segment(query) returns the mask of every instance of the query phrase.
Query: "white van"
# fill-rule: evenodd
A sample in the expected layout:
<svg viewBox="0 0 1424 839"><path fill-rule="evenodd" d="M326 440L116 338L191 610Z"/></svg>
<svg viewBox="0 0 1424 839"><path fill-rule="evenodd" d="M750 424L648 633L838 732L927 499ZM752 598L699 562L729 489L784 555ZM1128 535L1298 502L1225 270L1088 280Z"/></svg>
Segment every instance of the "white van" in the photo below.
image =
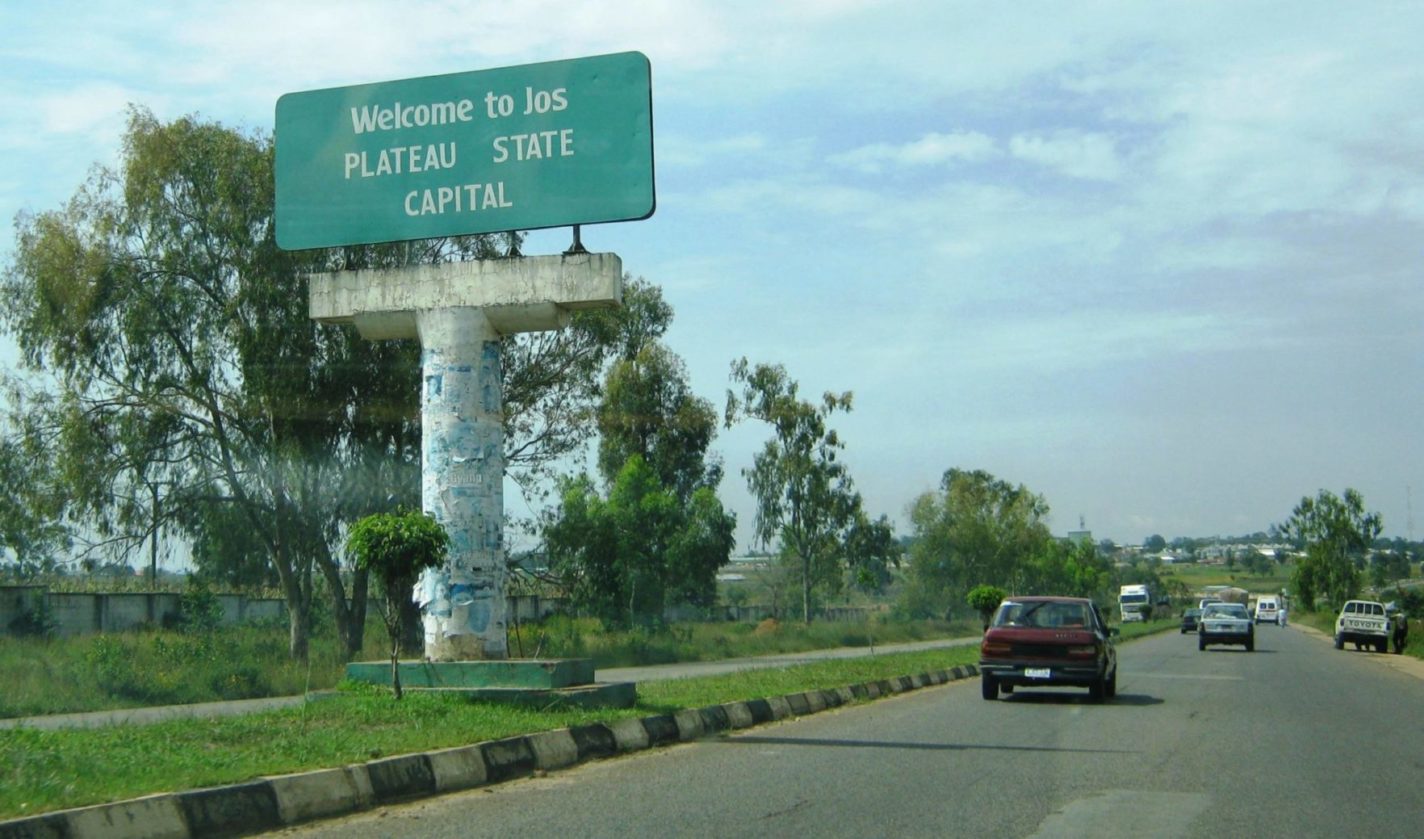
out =
<svg viewBox="0 0 1424 839"><path fill-rule="evenodd" d="M1254 617L1257 624L1264 622L1278 623L1280 616L1280 601L1278 596L1272 595L1263 595L1258 600Z"/></svg>

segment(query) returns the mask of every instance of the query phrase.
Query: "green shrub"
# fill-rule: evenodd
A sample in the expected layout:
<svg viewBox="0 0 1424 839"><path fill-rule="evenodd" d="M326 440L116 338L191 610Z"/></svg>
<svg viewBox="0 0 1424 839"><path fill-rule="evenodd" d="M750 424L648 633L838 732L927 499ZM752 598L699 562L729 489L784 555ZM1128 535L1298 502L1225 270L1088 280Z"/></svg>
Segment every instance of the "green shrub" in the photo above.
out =
<svg viewBox="0 0 1424 839"><path fill-rule="evenodd" d="M15 636L29 638L52 638L58 627L46 597L41 595L33 598L9 624L9 631Z"/></svg>
<svg viewBox="0 0 1424 839"><path fill-rule="evenodd" d="M93 639L93 643L85 653L84 657L100 686L107 692L122 691L129 682L131 675L130 657L117 639L108 635L99 635Z"/></svg>
<svg viewBox="0 0 1424 839"><path fill-rule="evenodd" d="M983 625L986 629L994 611L1006 596L1006 592L997 586L981 585L970 590L966 597L967 604L981 615Z"/></svg>
<svg viewBox="0 0 1424 839"><path fill-rule="evenodd" d="M266 673L256 665L244 664L225 672L215 673L208 682L212 693L224 699L242 699L263 697L272 695L271 685Z"/></svg>
<svg viewBox="0 0 1424 839"><path fill-rule="evenodd" d="M224 613L218 597L203 581L190 577L187 589L180 595L178 612L175 618L171 620L165 619L166 628L170 628L185 632L212 632L221 626Z"/></svg>

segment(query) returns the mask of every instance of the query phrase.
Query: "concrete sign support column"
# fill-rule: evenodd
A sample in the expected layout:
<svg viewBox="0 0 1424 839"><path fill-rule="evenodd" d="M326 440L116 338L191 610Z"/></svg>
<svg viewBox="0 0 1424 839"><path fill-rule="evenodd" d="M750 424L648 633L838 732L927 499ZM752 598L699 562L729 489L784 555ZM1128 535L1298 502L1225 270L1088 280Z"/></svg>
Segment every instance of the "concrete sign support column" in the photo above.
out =
<svg viewBox="0 0 1424 839"><path fill-rule="evenodd" d="M447 529L452 554L446 567L425 571L417 587L416 598L423 611L426 657L436 661L472 660L507 657L505 634L505 554L502 541L503 479L504 474L500 337L480 308L452 307L418 312L417 322L422 348L422 507Z"/></svg>
<svg viewBox="0 0 1424 839"><path fill-rule="evenodd" d="M502 482L504 474L500 337L511 333L555 329L567 324L573 310L620 305L622 285L621 260L614 254L583 254L566 256L533 257L315 275L310 278L310 315L320 322L353 323L365 339L420 339L422 346L422 506L445 527L450 537L450 558L444 567L424 574L415 593L424 617L427 660L444 661L506 658L505 619L506 604Z"/></svg>

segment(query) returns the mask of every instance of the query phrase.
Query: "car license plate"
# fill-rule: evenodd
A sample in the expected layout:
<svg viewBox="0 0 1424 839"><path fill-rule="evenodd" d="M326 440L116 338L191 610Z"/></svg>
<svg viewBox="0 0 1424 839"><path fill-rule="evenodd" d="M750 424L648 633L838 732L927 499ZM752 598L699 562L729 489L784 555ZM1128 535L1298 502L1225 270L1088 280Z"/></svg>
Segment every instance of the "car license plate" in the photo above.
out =
<svg viewBox="0 0 1424 839"><path fill-rule="evenodd" d="M1046 679L1051 677L1051 668L1025 668L1023 672L1025 677L1039 679Z"/></svg>

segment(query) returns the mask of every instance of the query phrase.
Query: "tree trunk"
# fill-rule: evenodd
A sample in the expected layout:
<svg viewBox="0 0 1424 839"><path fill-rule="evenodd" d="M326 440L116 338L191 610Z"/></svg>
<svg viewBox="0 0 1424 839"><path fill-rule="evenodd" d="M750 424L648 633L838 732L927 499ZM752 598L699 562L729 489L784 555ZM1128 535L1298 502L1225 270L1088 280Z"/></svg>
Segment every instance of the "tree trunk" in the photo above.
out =
<svg viewBox="0 0 1424 839"><path fill-rule="evenodd" d="M353 574L351 597L347 598L339 568L324 545L318 544L315 548L321 553L317 560L326 581L338 637L345 661L355 660L364 645L364 631L369 574L367 569L356 569Z"/></svg>
<svg viewBox="0 0 1424 839"><path fill-rule="evenodd" d="M804 552L801 557L802 565L803 620L806 626L811 626L811 590L812 586L811 571L811 560Z"/></svg>
<svg viewBox="0 0 1424 839"><path fill-rule="evenodd" d="M149 484L152 497L151 517L152 529L150 536L150 549L149 582L156 592L157 588L158 543L160 528L159 503L159 496L157 484Z"/></svg>
<svg viewBox="0 0 1424 839"><path fill-rule="evenodd" d="M368 611L369 593L368 585L369 571L365 569L357 569L353 576L350 603L349 626L344 639L344 655L348 661L357 659L364 645L364 634Z"/></svg>
<svg viewBox="0 0 1424 839"><path fill-rule="evenodd" d="M309 649L310 613L309 604L305 599L297 570L292 567L289 556L279 543L272 554L272 562L278 573L287 611L289 627L289 654L292 658L303 662L307 660Z"/></svg>
<svg viewBox="0 0 1424 839"><path fill-rule="evenodd" d="M310 625L310 610L300 597L295 598L296 602L289 595L288 600L289 636L289 653L292 658L301 662L307 662L309 655Z"/></svg>
<svg viewBox="0 0 1424 839"><path fill-rule="evenodd" d="M391 681L395 699L399 700L403 698L403 692L400 678L399 667L400 633L398 627L391 635Z"/></svg>

